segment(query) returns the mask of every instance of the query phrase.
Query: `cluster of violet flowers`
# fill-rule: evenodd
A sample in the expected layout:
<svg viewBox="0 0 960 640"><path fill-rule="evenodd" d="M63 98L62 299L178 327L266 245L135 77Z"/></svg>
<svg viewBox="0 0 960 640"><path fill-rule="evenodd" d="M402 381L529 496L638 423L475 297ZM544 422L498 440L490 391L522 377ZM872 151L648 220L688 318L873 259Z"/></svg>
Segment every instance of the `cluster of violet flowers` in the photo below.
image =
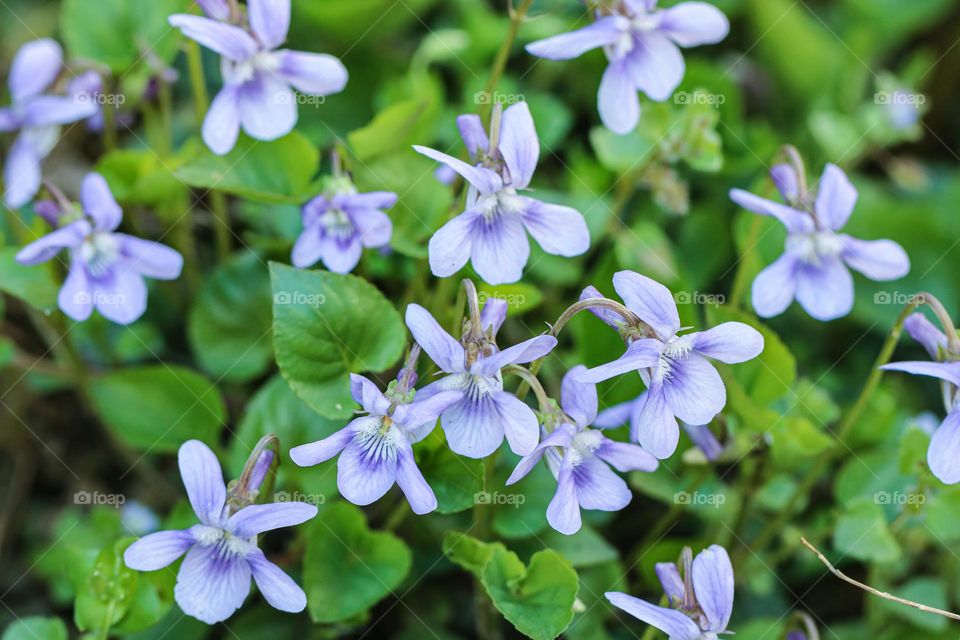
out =
<svg viewBox="0 0 960 640"><path fill-rule="evenodd" d="M682 327L674 298L666 286L638 273L622 270L612 280L621 303L588 286L563 317L588 309L622 337L626 351L616 360L591 368L577 364L563 376L559 404L550 398L537 380L534 366L557 347L556 331L501 348L496 337L508 314L505 301L489 297L482 308L472 281L464 280L469 308L458 339L446 331L423 306L409 304L405 321L414 341L408 361L385 391L363 375L351 375L351 393L363 413L325 439L291 448L293 462L308 467L336 457L341 496L358 505L372 504L397 485L417 515L436 510L437 498L416 463L412 448L440 425L452 452L472 458L488 458L506 445L521 458L506 484L518 483L542 460L558 483L545 515L553 529L568 535L581 529L581 509L617 511L630 504L631 490L617 472L652 471L677 450L681 425L711 459L723 448L707 427L726 405L726 388L711 360L733 365L756 358L765 347L761 332L741 322L727 322L697 333ZM526 102L505 109L495 104L487 127L474 113L456 118L469 161L420 145L413 148L466 180L465 205L429 240L429 265L435 277L452 277L469 263L489 285L520 281L530 256L529 235L548 253L571 258L589 250L591 235L580 211L524 195L532 183L541 150L535 124ZM303 591L257 548L260 533L305 522L317 514L316 507L299 503L254 504L277 456L258 444L239 483L228 490L214 452L193 439L179 448L180 473L199 524L185 530L151 533L131 545L124 555L127 566L142 571L159 570L184 555L174 595L184 612L210 624L226 619L244 603L252 578L269 604L283 611L301 611L307 603ZM174 14L168 21L188 37L221 55L223 83L202 124L202 139L216 155L232 151L242 130L256 140L274 140L292 131L298 121L296 91L323 97L343 90L349 74L334 56L281 49L290 26L290 0L197 0L205 16ZM788 232L783 256L756 276L751 303L762 318L782 314L794 299L815 319L826 321L847 315L853 307L853 269L874 280L895 280L910 271L906 252L892 240L864 241L841 233L854 209L858 193L839 167L828 165L817 188L809 188L799 155L788 150L788 162L775 166L771 174L783 204L735 188L729 196L742 207L781 222ZM589 26L527 45L531 55L562 61L601 47L610 62L600 82L598 102L601 121L616 134L630 133L640 118L639 91L656 101L666 100L683 79L684 63L680 48L720 42L730 30L725 15L705 2L688 2L658 10L656 0L622 0L600 3ZM70 269L57 300L62 312L79 322L95 310L116 323L132 323L146 311L146 278L175 279L184 259L169 247L118 232L123 214L103 177L92 172L83 179L78 206L49 184L54 200L38 202L35 210L56 229L20 250L19 262L37 265L67 250ZM86 120L96 127L96 103L75 98L100 90L94 78L76 79L64 94L49 93L62 69L62 51L50 40L25 44L14 61L9 81L13 105L0 111L0 132L20 131L5 165L5 203L16 208L33 200L41 185L40 161L51 151L61 125ZM353 271L365 249L389 246L393 224L386 213L399 199L393 192L360 192L337 162L321 193L302 207L303 227L290 259L300 269L320 263L339 274ZM611 604L681 640L708 639L726 632L733 604L733 572L726 551L715 544L695 557L686 548L678 565L656 565L670 607L660 607L619 592L606 594ZM921 315L910 316L905 326L936 361L891 364L885 368L941 378L948 415L930 445L929 466L944 482L959 482L960 422L960 346L953 326L939 314L946 331L940 332ZM635 372L647 388L636 400L600 412L596 383ZM504 376L514 374L536 393L539 412L505 387ZM417 362L422 349L441 372L435 380L417 390ZM630 443L609 438L603 430L629 423Z"/></svg>

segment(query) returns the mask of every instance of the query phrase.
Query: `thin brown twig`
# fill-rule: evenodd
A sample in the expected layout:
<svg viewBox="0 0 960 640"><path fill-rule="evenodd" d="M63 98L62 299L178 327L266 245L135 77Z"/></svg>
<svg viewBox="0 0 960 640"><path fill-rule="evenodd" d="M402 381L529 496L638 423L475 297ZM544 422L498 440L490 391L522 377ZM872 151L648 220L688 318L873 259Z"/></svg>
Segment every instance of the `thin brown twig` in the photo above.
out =
<svg viewBox="0 0 960 640"><path fill-rule="evenodd" d="M815 554L818 558L827 568L832 573L839 578L865 591L881 598L909 606L925 612L942 616L951 619L960 621L960 615L952 612L940 609L895 596L887 592L881 591L862 582L853 579L834 567L821 551L814 546L809 542L805 538L801 537L801 543L808 549Z"/></svg>

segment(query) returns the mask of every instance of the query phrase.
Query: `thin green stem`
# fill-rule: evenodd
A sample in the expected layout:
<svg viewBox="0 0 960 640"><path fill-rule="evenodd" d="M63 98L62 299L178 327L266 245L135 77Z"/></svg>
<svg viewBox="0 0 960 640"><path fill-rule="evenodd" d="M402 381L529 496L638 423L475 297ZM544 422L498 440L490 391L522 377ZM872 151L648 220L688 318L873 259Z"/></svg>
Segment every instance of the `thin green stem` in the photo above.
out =
<svg viewBox="0 0 960 640"><path fill-rule="evenodd" d="M214 221L215 244L218 261L222 263L227 259L230 253L232 244L231 240L230 222L226 195L220 191L210 190L208 194L210 207L213 215Z"/></svg>
<svg viewBox="0 0 960 640"><path fill-rule="evenodd" d="M481 119L485 120L489 116L493 101L493 95L505 69L513 45L520 27L526 15L533 3L533 0L523 0L518 8L512 9L512 0L510 14L511 20L507 34L495 56L490 75L485 86L485 94L489 98L481 108Z"/></svg>
<svg viewBox="0 0 960 640"><path fill-rule="evenodd" d="M198 126L203 122L209 104L204 75L201 50L198 43L192 40L188 40L186 46L187 63L195 114Z"/></svg>
<svg viewBox="0 0 960 640"><path fill-rule="evenodd" d="M808 496L824 471L829 468L842 453L844 449L840 446L856 425L867 406L884 373L881 367L888 363L903 331L903 325L907 317L923 302L920 297L906 306L891 329L874 363L871 371L857 399L845 416L835 433L835 444L832 448L819 457L804 477L786 504L775 518L769 522L749 545L749 549L757 554L766 548L783 529L797 505L804 496ZM742 548L734 555L733 564L735 569L742 565L746 558L747 552Z"/></svg>
<svg viewBox="0 0 960 640"><path fill-rule="evenodd" d="M497 640L501 637L500 618L498 613L480 580L476 578L474 586L474 612L478 637L490 640ZM491 534L493 509L492 501L478 501L474 508L474 530L478 539L485 540L489 538ZM492 485L499 449L484 460L484 473L483 492Z"/></svg>
<svg viewBox="0 0 960 640"><path fill-rule="evenodd" d="M549 409L551 405L551 400L545 391L537 376L527 369L521 366L512 364L504 367L503 372L506 374L513 374L520 378L524 384L533 390L539 404L541 411L545 411Z"/></svg>
<svg viewBox="0 0 960 640"><path fill-rule="evenodd" d="M630 310L624 305L618 302L604 298L590 298L592 299L581 300L568 307L558 318L547 334L556 337L573 317L582 311L593 308L604 308L619 314L626 320L627 324L638 327L644 334L652 335L652 329L641 320ZM538 374L545 356L532 362L529 367L530 372L534 377ZM529 386L524 381L518 388L516 395L519 399L523 400L529 390Z"/></svg>
<svg viewBox="0 0 960 640"><path fill-rule="evenodd" d="M760 216L754 216L749 227L745 251L740 257L735 274L730 297L730 307L738 310L741 306L749 283L750 269L750 257L758 240L762 226L762 220Z"/></svg>

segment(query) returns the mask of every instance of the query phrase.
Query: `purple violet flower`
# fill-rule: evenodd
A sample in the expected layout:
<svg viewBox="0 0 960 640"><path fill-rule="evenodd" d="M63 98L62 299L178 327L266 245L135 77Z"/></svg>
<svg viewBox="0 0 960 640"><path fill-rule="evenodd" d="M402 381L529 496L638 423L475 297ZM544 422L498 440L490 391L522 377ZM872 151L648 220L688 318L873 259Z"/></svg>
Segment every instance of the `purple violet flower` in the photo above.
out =
<svg viewBox="0 0 960 640"><path fill-rule="evenodd" d="M60 136L60 126L94 116L98 108L92 102L80 101L71 96L44 94L55 82L63 67L62 50L59 44L50 39L39 39L27 43L20 48L13 60L8 80L12 103L10 107L0 109L0 132L20 132L9 151L4 169L4 202L11 210L24 206L36 195L42 180L41 163L57 143Z"/></svg>
<svg viewBox="0 0 960 640"><path fill-rule="evenodd" d="M794 168L783 163L772 170L771 175L787 205L764 199L737 188L730 192L731 200L755 213L776 218L787 228L785 253L757 276L752 285L752 302L757 314L763 317L772 317L783 313L795 298L813 319L825 321L843 317L852 310L854 298L853 280L848 267L876 281L894 280L908 274L910 266L909 258L901 246L892 240L863 241L838 232L847 222L852 213L858 196L857 191L840 168L832 164L826 165L815 200L810 193L800 193L800 181Z"/></svg>
<svg viewBox="0 0 960 640"><path fill-rule="evenodd" d="M597 417L598 401L595 385L581 383L575 378L587 369L579 364L563 377L561 393L562 420L550 434L544 429L543 438L533 452L522 459L506 482L509 486L524 478L543 457L558 483L556 492L547 509L547 520L555 530L570 536L581 529L580 508L608 511L617 511L627 506L633 496L625 481L610 469L610 465L621 472L635 471L654 471L659 464L657 459L637 445L619 442L606 438L599 430L590 428Z"/></svg>
<svg viewBox="0 0 960 640"><path fill-rule="evenodd" d="M351 393L368 414L352 420L346 427L322 440L290 449L290 457L300 466L316 465L339 454L337 482L341 495L352 503L362 506L370 504L381 498L396 483L404 493L414 513L426 514L438 507L435 495L418 468L414 459L412 444L425 438L434 429L439 414L464 396L460 391L446 391L421 399L416 397L409 403L400 402L409 391L400 388L388 398L367 377L351 374Z"/></svg>
<svg viewBox="0 0 960 640"><path fill-rule="evenodd" d="M103 111L101 106L103 85L103 79L96 71L88 70L72 78L68 83L67 90L72 97L79 102L88 102L94 105L95 109L94 113L86 119L88 129L95 132L103 131L104 123Z"/></svg>
<svg viewBox="0 0 960 640"><path fill-rule="evenodd" d="M901 371L917 375L931 376L943 381L942 388L943 398L947 416L932 435L927 454L927 462L932 472L938 479L947 484L955 484L960 482L960 392L960 362L949 360L936 362L915 361L892 363L882 366L883 370ZM938 359L947 356L947 336L937 328L921 313L914 313L905 321L905 326L912 337L926 349L932 358Z"/></svg>
<svg viewBox="0 0 960 640"><path fill-rule="evenodd" d="M643 392L636 399L613 406L599 413L594 423L597 428L605 429L616 428L628 423L630 427L630 439L635 441L639 439L640 425L639 420L647 398L647 392ZM692 425L679 421L680 425L697 448L701 450L708 461L715 461L723 454L725 447L712 432L708 425Z"/></svg>
<svg viewBox="0 0 960 640"><path fill-rule="evenodd" d="M208 624L213 624L227 619L241 606L249 593L251 576L269 605L282 611L299 612L306 607L306 597L303 591L287 574L267 559L257 545L257 536L267 531L303 523L318 514L315 506L300 502L290 502L250 505L231 513L220 465L214 453L201 441L191 440L180 446L178 458L180 472L192 507L201 523L184 530L163 531L147 535L133 543L123 554L126 566L139 571L154 571L164 568L186 553L178 574L174 593L177 603L185 613Z"/></svg>
<svg viewBox="0 0 960 640"><path fill-rule="evenodd" d="M185 35L222 56L221 71L225 83L213 101L203 123L202 138L215 154L224 155L234 147L241 127L252 138L267 141L277 139L292 131L298 119L297 99L293 89L309 95L324 96L340 92L347 83L347 72L341 61L332 55L311 53L277 48L286 40L290 21L290 0L247 0L249 30L211 18L182 14L170 15L169 24L182 30ZM223 2L205 2L203 9L220 19Z"/></svg>
<svg viewBox="0 0 960 640"><path fill-rule="evenodd" d="M379 248L389 245L392 233L391 219L381 210L391 208L397 202L397 194L389 192L358 193L350 180L333 178L324 192L307 203L302 210L303 230L292 251L292 264L299 268L306 268L321 260L329 270L338 273L348 273L355 268L360 259L363 248Z"/></svg>
<svg viewBox="0 0 960 640"><path fill-rule="evenodd" d="M726 633L732 611L734 596L734 574L728 554L723 547L713 545L700 552L694 560L688 547L684 549L683 557L684 571L682 576L677 565L673 563L657 563L656 571L671 604L670 608L658 606L621 592L608 592L604 594L613 605L668 635L671 640L717 640L718 635Z"/></svg>
<svg viewBox="0 0 960 640"><path fill-rule="evenodd" d="M673 296L665 286L635 272L623 271L614 274L613 285L628 309L651 328L655 336L629 338L625 354L615 361L587 370L578 377L581 382L596 383L630 371L638 371L648 388L642 408L633 422L637 425L635 437L641 446L658 458L665 459L675 452L679 438L678 419L691 425L706 425L722 410L726 402L725 385L707 357L733 364L750 360L763 352L763 336L751 326L737 322L726 322L706 331L677 335L681 329L678 312ZM615 313L606 310L600 317L619 331L626 321ZM586 297L596 297L588 289Z"/></svg>
<svg viewBox="0 0 960 640"><path fill-rule="evenodd" d="M539 421L531 408L512 394L504 391L501 369L507 365L527 363L546 355L556 346L557 340L551 336L541 335L501 351L496 347L495 336L506 315L506 303L491 297L485 304L481 318L482 328L471 328L459 342L444 330L425 308L415 304L408 305L406 312L406 323L416 341L447 376L430 384L419 391L420 397L453 390L463 392L462 399L446 408L441 414L441 424L450 447L456 453L473 458L483 458L494 452L506 438L512 451L522 456L530 454L538 444Z"/></svg>
<svg viewBox="0 0 960 640"><path fill-rule="evenodd" d="M197 5L199 6L205 15L212 19L223 22L229 21L231 14L231 4L226 0L196 0Z"/></svg>
<svg viewBox="0 0 960 640"><path fill-rule="evenodd" d="M83 213L62 213L61 227L21 249L15 258L20 264L35 265L51 260L63 249L70 250L71 260L69 272L58 296L58 306L68 316L77 321L87 320L95 307L106 318L119 324L130 324L143 315L147 302L147 289L144 277L166 280L176 279L180 274L184 260L178 252L162 244L115 232L122 220L122 210L113 197L105 179L97 173L89 173L83 180L80 197Z"/></svg>
<svg viewBox="0 0 960 640"><path fill-rule="evenodd" d="M609 63L600 84L598 103L601 119L606 127L617 134L627 134L635 128L640 118L640 105L637 92L644 92L652 101L663 102L673 93L682 80L685 70L685 63L679 47L690 47L721 42L729 32L729 23L723 12L704 2L685 2L664 10L656 9L657 0L618 0L596 12L596 21L587 27L531 43L525 48L533 55L553 60L563 60L575 58L592 49L603 47Z"/></svg>
<svg viewBox="0 0 960 640"><path fill-rule="evenodd" d="M447 277L457 273L470 259L474 269L483 280L491 284L513 283L519 280L529 257L528 232L546 253L568 257L580 255L589 248L590 235L582 214L573 208L547 203L516 193L529 185L538 161L540 146L532 117L526 102L520 102L499 113L500 105L496 105L489 140L478 115L460 115L456 121L475 166L428 147L414 146L416 151L446 165L466 179L469 184L465 210L447 223L433 235L429 243L429 259L433 275Z"/></svg>

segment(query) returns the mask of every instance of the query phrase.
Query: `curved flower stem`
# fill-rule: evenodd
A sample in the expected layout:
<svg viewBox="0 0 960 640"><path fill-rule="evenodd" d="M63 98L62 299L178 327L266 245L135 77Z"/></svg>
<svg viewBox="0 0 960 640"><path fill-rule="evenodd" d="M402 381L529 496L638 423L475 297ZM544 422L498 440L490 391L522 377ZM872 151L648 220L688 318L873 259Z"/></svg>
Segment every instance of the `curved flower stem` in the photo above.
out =
<svg viewBox="0 0 960 640"><path fill-rule="evenodd" d="M816 556L826 566L829 571L842 580L878 597L912 607L925 612L960 621L960 614L933 607L895 596L887 592L881 591L862 582L853 579L834 567L822 552L801 536L800 542Z"/></svg>
<svg viewBox="0 0 960 640"><path fill-rule="evenodd" d="M937 297L927 292L919 292L917 296L919 303L926 304L934 313L939 321L948 341L949 350L955 354L960 355L960 338L958 338L957 331L951 317L944 306Z"/></svg>
<svg viewBox="0 0 960 640"><path fill-rule="evenodd" d="M518 8L514 9L510 0L509 10L511 21L507 34L495 56L490 75L484 90L489 99L480 109L481 120L486 120L489 115L492 106L493 94L505 69L513 45L520 27L526 15L533 3L533 0L523 0Z"/></svg>
<svg viewBox="0 0 960 640"><path fill-rule="evenodd" d="M888 363L903 331L903 325L906 319L922 302L923 298L919 297L906 306L891 329L873 365L871 372L864 385L859 396L835 432L835 443L842 443L856 424L867 406L884 373L880 367ZM758 553L767 547L777 534L781 532L797 505L803 497L808 495L823 473L835 460L843 449L835 446L818 458L775 519L769 522L746 548L752 549L754 553ZM733 564L736 570L747 557L743 547L734 555Z"/></svg>
<svg viewBox="0 0 960 640"><path fill-rule="evenodd" d="M535 395L538 401L541 411L547 411L551 406L552 401L545 391L537 376L531 371L521 366L512 364L503 368L504 373L515 375L521 379L525 385L533 389Z"/></svg>
<svg viewBox="0 0 960 640"><path fill-rule="evenodd" d="M574 316L582 311L593 308L604 308L615 312L623 316L628 324L638 327L646 335L653 335L652 329L623 304L606 298L591 298L576 302L565 310L551 328L547 335L557 337L566 325ZM536 376L540 369L545 356L532 362L529 367L530 374ZM529 390L529 385L525 381L520 385L515 395L522 401Z"/></svg>

